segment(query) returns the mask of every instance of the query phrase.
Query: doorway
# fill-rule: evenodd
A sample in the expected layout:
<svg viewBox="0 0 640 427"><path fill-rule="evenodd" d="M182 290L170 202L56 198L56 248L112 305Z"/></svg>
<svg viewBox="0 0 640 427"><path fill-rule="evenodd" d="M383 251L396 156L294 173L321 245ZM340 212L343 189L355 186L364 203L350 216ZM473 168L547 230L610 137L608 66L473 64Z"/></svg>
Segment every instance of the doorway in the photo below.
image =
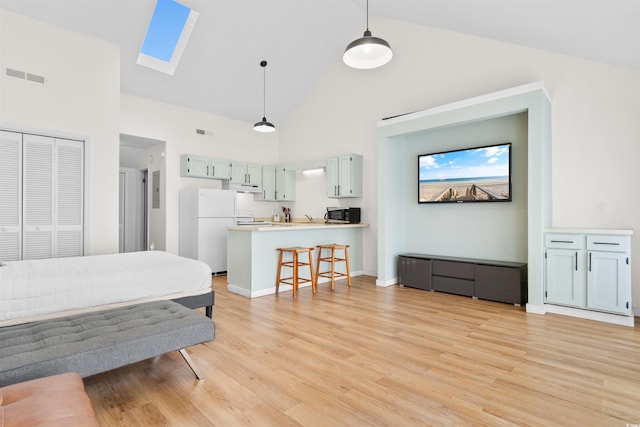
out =
<svg viewBox="0 0 640 427"><path fill-rule="evenodd" d="M142 251L150 249L164 249L164 223L158 220L165 217L160 212L162 208L156 208L150 211L150 189L151 181L150 170L164 169L164 141L122 134L120 138L119 204L119 252L125 252ZM165 195L158 195L163 199Z"/></svg>

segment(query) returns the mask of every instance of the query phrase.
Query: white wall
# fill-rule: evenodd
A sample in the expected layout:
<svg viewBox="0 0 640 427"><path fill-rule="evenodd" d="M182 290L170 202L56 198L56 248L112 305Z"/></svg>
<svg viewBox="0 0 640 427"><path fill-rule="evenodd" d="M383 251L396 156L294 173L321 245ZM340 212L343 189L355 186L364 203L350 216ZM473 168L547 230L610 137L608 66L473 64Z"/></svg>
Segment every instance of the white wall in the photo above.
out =
<svg viewBox="0 0 640 427"><path fill-rule="evenodd" d="M90 172L87 191L86 210L89 216L87 232L88 242L85 254L114 253L118 251L118 157L120 104L120 58L119 47L113 44L58 28L5 10L0 8L0 68L9 67L45 76L47 85L43 86L12 78L0 77L0 125L41 132L88 139L87 154L87 168Z"/></svg>
<svg viewBox="0 0 640 427"><path fill-rule="evenodd" d="M263 164L276 164L278 149L278 134L261 134L252 130L252 124L246 123L125 94L121 95L121 118L120 131L126 134L165 141L165 155L164 160L166 165L165 184L166 243L165 250L177 254L179 247L178 231L179 209L179 191L184 188L200 186L198 187L220 188L220 181L194 178L184 178L179 176L180 166L180 155L185 154L195 154L233 160L239 160ZM268 217L273 209L273 204L254 202L255 210L264 211L264 215ZM213 136L195 134L197 129L213 130Z"/></svg>
<svg viewBox="0 0 640 427"><path fill-rule="evenodd" d="M377 121L385 117L421 110L536 81L543 81L552 96L552 223L558 227L618 227L636 229L632 244L634 253L640 254L640 188L635 159L640 155L638 118L640 110L640 71L595 62L456 33L373 17L369 24L375 34L386 39L395 51L392 61L380 69L364 71L350 69L341 63L339 52L325 74L280 128L280 160L287 162L303 161L325 155L355 152L365 156L365 184L362 202L364 220L373 226L365 231L364 269L376 271L377 188ZM632 269L634 288L634 306L640 306L640 262L635 262ZM298 203L310 203L304 183L298 183ZM307 124L325 122L324 128Z"/></svg>

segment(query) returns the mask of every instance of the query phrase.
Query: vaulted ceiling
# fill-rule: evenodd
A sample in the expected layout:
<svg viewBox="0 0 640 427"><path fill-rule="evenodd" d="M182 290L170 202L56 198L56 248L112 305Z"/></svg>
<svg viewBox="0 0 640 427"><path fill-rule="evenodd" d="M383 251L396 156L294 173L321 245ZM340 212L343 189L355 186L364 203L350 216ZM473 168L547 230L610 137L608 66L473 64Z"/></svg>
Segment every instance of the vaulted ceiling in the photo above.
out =
<svg viewBox="0 0 640 427"><path fill-rule="evenodd" d="M136 61L156 0L0 0L0 7L75 31L117 43L121 49L121 87L123 92L204 111L253 123L262 117L262 70L259 65L260 60L267 59L267 116L271 122L280 123L325 71L328 64L339 60L346 45L365 30L366 0L178 0L201 14L174 75L170 76L138 65ZM370 0L369 15L400 20L542 49L640 70L640 0ZM370 25L374 36L386 37ZM393 48L394 41L386 38Z"/></svg>

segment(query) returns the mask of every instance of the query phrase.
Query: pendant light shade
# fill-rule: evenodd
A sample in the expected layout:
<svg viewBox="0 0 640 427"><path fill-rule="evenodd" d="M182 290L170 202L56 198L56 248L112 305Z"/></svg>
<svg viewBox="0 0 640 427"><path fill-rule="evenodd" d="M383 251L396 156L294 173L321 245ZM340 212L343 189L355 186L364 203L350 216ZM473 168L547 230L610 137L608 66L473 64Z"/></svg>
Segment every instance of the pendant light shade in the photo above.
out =
<svg viewBox="0 0 640 427"><path fill-rule="evenodd" d="M362 38L357 39L350 43L346 48L343 56L343 60L345 64L353 68L360 69L371 69L379 67L387 63L391 60L393 53L388 42L380 38L372 36L371 32L368 27L368 0L367 1L367 27Z"/></svg>
<svg viewBox="0 0 640 427"><path fill-rule="evenodd" d="M253 127L254 131L267 133L272 132L276 130L275 126L271 123L267 121L266 116L266 71L267 61L264 60L260 62L260 65L263 69L263 116L262 120L256 123Z"/></svg>
<svg viewBox="0 0 640 427"><path fill-rule="evenodd" d="M265 117L263 117L262 120L256 123L255 124L253 129L258 132L264 132L266 133L275 131L275 126L271 123L267 121Z"/></svg>

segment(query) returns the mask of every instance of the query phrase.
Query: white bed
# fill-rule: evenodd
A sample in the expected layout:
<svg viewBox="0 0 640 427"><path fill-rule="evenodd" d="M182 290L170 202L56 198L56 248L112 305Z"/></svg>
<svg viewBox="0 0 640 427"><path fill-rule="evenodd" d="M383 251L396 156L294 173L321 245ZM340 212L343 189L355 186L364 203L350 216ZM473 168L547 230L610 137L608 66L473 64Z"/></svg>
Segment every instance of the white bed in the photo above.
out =
<svg viewBox="0 0 640 427"><path fill-rule="evenodd" d="M147 251L121 254L4 262L0 269L0 326L23 323L93 310L162 299L189 300L208 295L213 303L211 284L211 270L208 265L202 262L159 251ZM210 306L207 312L210 316Z"/></svg>

